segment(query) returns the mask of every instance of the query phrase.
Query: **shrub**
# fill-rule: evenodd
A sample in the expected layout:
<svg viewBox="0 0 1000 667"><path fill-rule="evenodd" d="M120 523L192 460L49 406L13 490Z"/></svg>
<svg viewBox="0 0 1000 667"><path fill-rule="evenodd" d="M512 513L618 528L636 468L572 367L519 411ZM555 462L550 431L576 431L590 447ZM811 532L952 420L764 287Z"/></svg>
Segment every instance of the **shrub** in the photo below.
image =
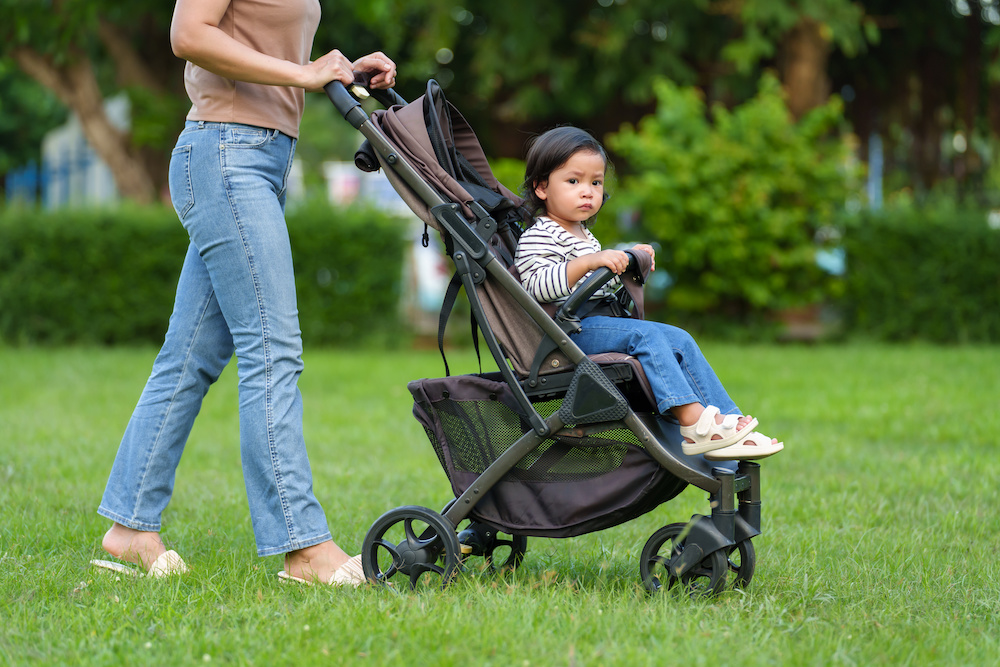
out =
<svg viewBox="0 0 1000 667"><path fill-rule="evenodd" d="M634 127L626 124L607 140L610 147L625 159L620 190L615 196L614 210L632 206L639 216L635 233L663 245L656 265L671 276L670 307L690 313L721 313L744 322L772 310L813 303L828 295L834 283L815 263L817 230L833 223L849 192L845 144L831 135L841 121L843 108L836 98L794 123L786 107L776 78L764 76L757 96L731 111L717 104L707 113L700 92L662 79L655 84L657 110Z"/></svg>
<svg viewBox="0 0 1000 667"><path fill-rule="evenodd" d="M1000 342L1000 270L996 267L1000 253L1000 213L990 213L949 208L900 206L877 212L864 212L845 225L844 245L847 251L846 289L842 304L845 322L850 332L883 340L896 341L920 339L937 342Z"/></svg>
<svg viewBox="0 0 1000 667"><path fill-rule="evenodd" d="M34 208L10 207L0 211L0 340L19 343L103 343L162 342L188 238L171 208L123 206L119 208L41 212ZM353 209L335 210L324 204L303 206L289 212L288 223L295 260L301 331L308 343L356 343L371 340L381 342L398 330L398 307L402 255L405 242L402 223L373 210Z"/></svg>

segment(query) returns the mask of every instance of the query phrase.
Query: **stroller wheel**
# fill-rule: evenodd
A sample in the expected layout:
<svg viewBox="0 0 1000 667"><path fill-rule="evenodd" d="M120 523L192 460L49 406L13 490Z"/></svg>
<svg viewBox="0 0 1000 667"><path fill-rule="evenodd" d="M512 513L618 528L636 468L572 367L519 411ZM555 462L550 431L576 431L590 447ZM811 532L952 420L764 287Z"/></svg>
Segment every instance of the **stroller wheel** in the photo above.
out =
<svg viewBox="0 0 1000 667"><path fill-rule="evenodd" d="M741 541L730 549L728 557L728 562L729 570L734 573L735 577L733 584L734 588L744 588L749 585L754 573L756 559L755 550L750 539L746 539Z"/></svg>
<svg viewBox="0 0 1000 667"><path fill-rule="evenodd" d="M527 537L518 535L511 535L509 539L503 539L497 529L488 524L477 521L472 521L469 526L458 534L458 540L463 549L463 554L470 556L483 556L486 567L492 573L513 571L520 565L526 551ZM498 561L503 558L503 562Z"/></svg>
<svg viewBox="0 0 1000 667"><path fill-rule="evenodd" d="M678 582L678 578L670 573L669 566L671 560L683 553L686 523L672 523L658 530L648 540L642 552L640 563L640 572L644 586L649 593L656 593L662 588L671 588ZM681 575L679 580L692 598L713 596L722 591L725 586L729 563L724 552L720 550L708 554L698 565Z"/></svg>
<svg viewBox="0 0 1000 667"><path fill-rule="evenodd" d="M485 562L491 571L498 571L502 573L514 571L521 563L526 551L527 537L518 535L512 535L509 540L501 539L496 536L484 555ZM497 561L506 554L506 558L501 564Z"/></svg>
<svg viewBox="0 0 1000 667"><path fill-rule="evenodd" d="M454 528L448 520L432 510L417 506L405 506L388 511L377 520L368 531L362 547L362 562L366 578L387 586L396 574L407 578L410 590L417 590L418 585L446 587L457 575L460 569L460 547Z"/></svg>

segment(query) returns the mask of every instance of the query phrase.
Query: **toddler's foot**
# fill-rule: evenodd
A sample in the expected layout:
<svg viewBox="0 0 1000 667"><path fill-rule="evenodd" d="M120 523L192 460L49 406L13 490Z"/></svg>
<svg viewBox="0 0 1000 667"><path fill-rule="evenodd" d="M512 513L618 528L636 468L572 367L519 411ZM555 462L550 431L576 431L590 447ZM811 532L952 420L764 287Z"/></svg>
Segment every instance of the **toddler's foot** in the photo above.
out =
<svg viewBox="0 0 1000 667"><path fill-rule="evenodd" d="M671 408L680 423L680 432L683 438L682 449L686 455L695 455L727 447L739 441L757 425L757 420L749 415L722 415L717 407L713 406L704 407L695 403Z"/></svg>

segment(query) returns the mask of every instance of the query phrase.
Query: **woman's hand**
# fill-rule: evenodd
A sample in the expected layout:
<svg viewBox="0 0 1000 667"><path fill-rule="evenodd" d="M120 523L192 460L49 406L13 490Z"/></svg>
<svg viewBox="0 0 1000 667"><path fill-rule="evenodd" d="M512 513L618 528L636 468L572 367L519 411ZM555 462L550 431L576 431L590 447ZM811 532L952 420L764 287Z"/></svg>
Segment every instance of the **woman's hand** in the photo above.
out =
<svg viewBox="0 0 1000 667"><path fill-rule="evenodd" d="M304 80L302 87L312 92L322 91L323 87L332 81L340 80L345 86L354 83L354 64L338 50L335 49L311 62L303 67Z"/></svg>
<svg viewBox="0 0 1000 667"><path fill-rule="evenodd" d="M353 61L353 71L367 73L370 77L369 84L372 88L381 89L386 89L395 85L396 67L395 63L381 52L376 52Z"/></svg>

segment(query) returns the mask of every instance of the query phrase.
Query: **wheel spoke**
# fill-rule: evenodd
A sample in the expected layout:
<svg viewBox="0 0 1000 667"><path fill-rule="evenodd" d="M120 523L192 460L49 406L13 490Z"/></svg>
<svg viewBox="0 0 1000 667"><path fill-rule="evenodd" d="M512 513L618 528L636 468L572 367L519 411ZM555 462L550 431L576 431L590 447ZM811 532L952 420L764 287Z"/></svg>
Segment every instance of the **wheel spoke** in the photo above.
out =
<svg viewBox="0 0 1000 667"><path fill-rule="evenodd" d="M372 552L372 560L376 567L378 567L377 553L379 548L383 549L391 555L392 563L387 571L383 573L376 572L376 576L388 578L394 574L402 564L402 559L395 544L384 539L380 539L374 542Z"/></svg>
<svg viewBox="0 0 1000 667"><path fill-rule="evenodd" d="M661 565L665 570L668 570L670 559L660 555L656 555L648 561L650 565L657 564Z"/></svg>
<svg viewBox="0 0 1000 667"><path fill-rule="evenodd" d="M428 564L421 563L415 564L410 568L410 585L412 590L415 590L418 581L421 576L426 573L433 573L439 575L444 580L445 572L443 568L433 564Z"/></svg>

